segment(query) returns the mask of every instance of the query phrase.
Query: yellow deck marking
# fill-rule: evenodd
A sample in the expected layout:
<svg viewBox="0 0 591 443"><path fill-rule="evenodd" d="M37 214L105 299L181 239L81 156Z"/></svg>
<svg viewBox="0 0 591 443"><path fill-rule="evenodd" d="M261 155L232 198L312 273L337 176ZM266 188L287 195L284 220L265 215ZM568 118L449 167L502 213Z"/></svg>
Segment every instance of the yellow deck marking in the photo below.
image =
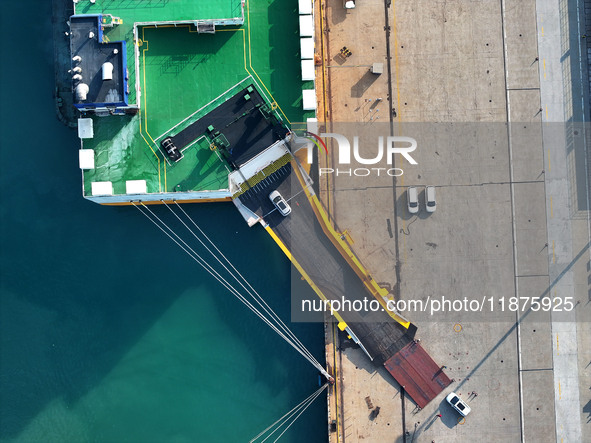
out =
<svg viewBox="0 0 591 443"><path fill-rule="evenodd" d="M324 22L323 5L323 1L319 0L320 27L321 49L322 64L322 68L323 101L324 114L323 119L324 119L325 127L328 127L327 122L327 117L328 113L327 106L327 97L326 78L328 75L328 71L326 68L324 46ZM330 211L330 180L329 175L327 175L326 184L326 189L327 207ZM327 152L326 161L326 167L330 168L331 163L331 159ZM332 116L329 117L332 119Z"/></svg>
<svg viewBox="0 0 591 443"><path fill-rule="evenodd" d="M558 384L559 394L559 399L561 399L561 384L559 380Z"/></svg>
<svg viewBox="0 0 591 443"><path fill-rule="evenodd" d="M324 22L323 5L323 1L321 0L319 2L320 27L321 47L322 64L323 76L323 89L324 111L324 120L326 124L326 117L327 111L326 107L327 99L326 82L325 78L326 66L324 54Z"/></svg>
<svg viewBox="0 0 591 443"><path fill-rule="evenodd" d="M544 58L543 60L543 67L544 79L546 79L546 62Z"/></svg>
<svg viewBox="0 0 591 443"><path fill-rule="evenodd" d="M142 44L146 42L146 48L142 50L142 62L143 78L144 82L142 91L144 96L144 120L145 132L149 139L156 145L155 141L149 132L148 127L148 120L147 116L148 112L147 101L147 89L145 67L145 54L149 49L149 42L145 40L145 28L160 28L167 27L188 28L189 32L197 32L195 31L191 31L191 25L185 25L175 26L171 25L165 25L161 26L142 26ZM244 29L221 29L217 31L233 32L237 31L242 32L243 42L243 54L245 71L249 74L251 74L247 66L246 59L246 39ZM161 186L160 169L160 160L159 158L143 135L141 134L144 140L158 160L159 186L160 192L162 192ZM258 75L251 66L251 68L263 86L267 91L273 100L277 103L268 90ZM167 175L166 166L164 163L164 170L165 192L167 189ZM249 58L250 56L250 26L249 28ZM287 121L290 123L286 116L280 108ZM141 121L140 123L140 132L141 130Z"/></svg>
<svg viewBox="0 0 591 443"><path fill-rule="evenodd" d="M341 235L345 236L347 240L350 244L354 244L354 241L349 232L347 228L346 230L341 233Z"/></svg>
<svg viewBox="0 0 591 443"><path fill-rule="evenodd" d="M243 43L243 58L245 71L249 74L251 74L250 73L247 66L246 55L246 43L245 30L241 28L239 29L216 29L216 32L240 32L242 33Z"/></svg>
<svg viewBox="0 0 591 443"><path fill-rule="evenodd" d="M149 48L149 43L145 39L144 31L144 27L142 27L142 47L145 42L146 48L142 49L142 60L143 82L143 86L142 91L144 98L144 113L145 131L149 138L153 140L149 134L147 128L147 86L146 82L145 61L145 53ZM142 132L141 119L141 109L139 109L140 115L139 121L140 125L140 134L154 155L157 159L158 165L158 172L159 192L162 192L161 179L161 165L160 159L148 141L147 141Z"/></svg>
<svg viewBox="0 0 591 443"><path fill-rule="evenodd" d="M248 43L249 48L248 51L250 68L252 73L249 71L246 60L246 38L244 29L221 29L217 31L235 32L237 31L242 33L243 41L243 54L245 71L250 75L255 74L259 81L281 112L289 124L292 124L281 108L255 70L252 66L251 59L250 26L250 18L248 2L247 3L248 29L249 30ZM141 42L146 44L146 48L142 50L143 85L144 103L144 120L145 132L149 139L155 144L156 143L148 130L147 107L147 89L145 67L145 54L149 49L148 43L145 39L145 28L160 28L167 27L188 28L189 32L197 32L195 31L191 31L191 25L185 25L175 26L171 25L165 25L161 26L142 26L142 37ZM144 140L158 160L159 186L161 192L160 164L160 160L145 137L141 134ZM164 165L164 170L165 190L167 187L167 180L166 165ZM141 120L140 122L140 133L141 131Z"/></svg>
<svg viewBox="0 0 591 443"><path fill-rule="evenodd" d="M287 247L285 245L279 238L272 229L268 226L265 227L265 228L269 234L270 234L273 239L280 247L282 251L283 251L290 261L294 261L291 253Z"/></svg>
<svg viewBox="0 0 591 443"><path fill-rule="evenodd" d="M557 333L556 335L556 339L557 351L557 355L559 355L559 338ZM559 383L559 387L560 389L560 385Z"/></svg>
<svg viewBox="0 0 591 443"><path fill-rule="evenodd" d="M279 246L289 259L296 268L318 296L323 300L328 300L322 292L316 285L302 267L299 263L293 256L289 250L281 240L275 233L270 226L266 226L265 229ZM338 312L334 312L333 316L341 322L347 323L343 319Z"/></svg>
<svg viewBox="0 0 591 443"><path fill-rule="evenodd" d="M149 42L146 41L144 31L146 27L157 28L156 26L147 26L142 28L142 40L147 43L147 47L142 50L143 62L144 90L143 88L144 96L144 106L145 114L144 112L145 120L145 131L150 140L156 145L157 145L150 133L149 133L147 121L148 108L147 107L147 87L145 73L145 54L149 49ZM166 167L164 167L165 190L166 192ZM189 27L189 25L182 25L181 27ZM166 27L172 27L172 25L166 25ZM166 163L166 161L163 162Z"/></svg>
<svg viewBox="0 0 591 443"><path fill-rule="evenodd" d="M189 32L197 32L195 31L191 31L191 25L181 25L177 26L169 25L165 25L161 26L146 26L142 27L142 44L145 42L147 46L145 49L142 49L142 58L143 62L142 66L144 83L142 92L144 96L144 111L145 133L156 146L156 143L148 130L147 107L147 89L145 67L145 54L149 49L148 43L145 39L145 34L144 32L145 28L161 28L165 27L188 28ZM243 54L245 71L249 74L251 74L247 67L246 58L246 39L244 29L221 29L217 31L235 32L237 31L242 32L243 42ZM142 134L142 137L148 145L158 160L159 178L159 187L161 193L162 191L161 187L160 168L160 159L154 151L151 146ZM167 177L166 164L164 164L164 172L165 192L167 189ZM263 83L263 85L266 90L266 86ZM140 124L140 132L141 130L141 122Z"/></svg>
<svg viewBox="0 0 591 443"><path fill-rule="evenodd" d="M388 296L388 291L384 288L380 287L347 244L336 231L333 227L325 210L316 195L312 195L302 177L297 164L293 164L293 169L297 177L324 232L348 264L361 280L366 289L372 294L388 314L392 318L404 327L408 329L410 322L396 313L388 309L387 303L383 298Z"/></svg>
<svg viewBox="0 0 591 443"><path fill-rule="evenodd" d="M546 104L545 109L546 115L546 119L548 119L548 107Z"/></svg>
<svg viewBox="0 0 591 443"><path fill-rule="evenodd" d="M337 379L338 381L338 359L336 353L336 341L338 336L336 332L336 327L333 322L333 336L334 358L334 371L335 385L334 383L335 391L335 404L336 412L337 434L337 442L340 441L340 430L341 424L339 418L340 414L339 413L339 393Z"/></svg>
<svg viewBox="0 0 591 443"><path fill-rule="evenodd" d="M161 185L160 164L160 160L159 158L148 141L147 141L142 132L141 115L141 109L137 112L139 112L139 124L140 134L142 138L157 159L158 163L158 176L159 188L159 192L161 192Z"/></svg>
<svg viewBox="0 0 591 443"><path fill-rule="evenodd" d="M246 71L247 72L248 72L246 58L246 36L243 28L239 30L242 31L243 43L243 49L244 67Z"/></svg>
<svg viewBox="0 0 591 443"><path fill-rule="evenodd" d="M556 262L555 257L555 242L553 239L552 244L552 251L553 263L555 263Z"/></svg>

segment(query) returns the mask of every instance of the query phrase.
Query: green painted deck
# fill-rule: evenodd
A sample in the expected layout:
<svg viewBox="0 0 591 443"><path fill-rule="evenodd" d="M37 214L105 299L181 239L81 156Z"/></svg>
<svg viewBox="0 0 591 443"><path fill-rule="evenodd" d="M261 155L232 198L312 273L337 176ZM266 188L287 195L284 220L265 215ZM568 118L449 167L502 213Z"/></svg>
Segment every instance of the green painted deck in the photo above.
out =
<svg viewBox="0 0 591 443"><path fill-rule="evenodd" d="M287 124L304 121L314 113L302 111L301 90L312 86L301 81L297 0L248 0L245 4L244 26L216 27L216 34L199 34L193 25L146 25L138 28L139 69L138 76L141 93L139 114L133 117L126 116L94 117L95 138L84 142L84 148L95 149L95 170L84 172L85 195L90 195L91 181L112 181L116 195L125 194L125 180L147 180L148 192L198 191L228 189L228 166L203 138L183 151L184 158L176 164L167 164L157 145L167 133L179 131L182 127L217 106L215 100L225 93L230 95L236 84L250 77L270 102L276 102L279 113ZM128 0L90 3L76 10L77 14L105 13L122 18L124 24L104 29L110 41L125 39L128 44L128 62L130 77L130 104L135 100L135 55L132 29L134 22L230 18L237 8L240 17L240 1L221 0L204 2L174 0L133 3ZM137 7L126 8L131 3Z"/></svg>
<svg viewBox="0 0 591 443"><path fill-rule="evenodd" d="M210 101L219 96L249 75L244 66L243 30L224 30L211 35L199 34L188 26L163 28L145 27L141 30L143 44L140 48L140 62L142 99L140 105L143 111L145 130L150 139L160 139L160 135L164 133Z"/></svg>

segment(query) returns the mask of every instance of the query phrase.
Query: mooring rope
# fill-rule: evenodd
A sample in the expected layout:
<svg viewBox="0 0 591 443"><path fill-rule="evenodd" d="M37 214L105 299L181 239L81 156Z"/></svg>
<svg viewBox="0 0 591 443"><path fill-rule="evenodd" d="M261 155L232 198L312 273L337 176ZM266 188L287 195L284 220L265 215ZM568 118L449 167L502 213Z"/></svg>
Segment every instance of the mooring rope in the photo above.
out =
<svg viewBox="0 0 591 443"><path fill-rule="evenodd" d="M266 436L260 443L263 443L267 440L280 429L286 423L291 419L291 421L273 442L277 442L294 423L299 417L314 401L326 388L329 384L325 384L316 391L272 424L248 442L252 443L263 437L267 432L274 428L276 428Z"/></svg>
<svg viewBox="0 0 591 443"><path fill-rule="evenodd" d="M257 303L264 311L270 315L281 329L295 342L313 359L313 355L307 350L303 344L291 330L287 326L283 321L270 307L261 295L253 287L248 281L236 268L231 262L189 215L185 211L176 201L174 203L199 232L215 250L219 256L214 253L180 218L164 201L163 203L169 209L185 227L200 243L236 281ZM227 264L227 266L220 260L219 255ZM231 272L228 266L233 270Z"/></svg>
<svg viewBox="0 0 591 443"><path fill-rule="evenodd" d="M255 307L253 304L206 261L196 252L173 230L153 212L150 208L140 201L139 203L143 209L134 202L131 202L137 209L198 264L205 270L253 312L316 368L329 380L332 378L301 342L292 338L296 336L286 327L284 322L282 327L275 324ZM273 313L272 318L278 316L267 305L268 309ZM288 335L278 328L287 329Z"/></svg>

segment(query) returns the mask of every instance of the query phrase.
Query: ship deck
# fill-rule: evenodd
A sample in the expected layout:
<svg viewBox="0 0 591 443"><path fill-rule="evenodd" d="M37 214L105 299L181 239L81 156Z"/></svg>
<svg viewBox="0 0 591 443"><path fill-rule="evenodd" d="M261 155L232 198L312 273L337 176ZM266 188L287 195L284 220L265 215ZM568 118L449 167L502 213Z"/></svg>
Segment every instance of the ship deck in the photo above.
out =
<svg viewBox="0 0 591 443"><path fill-rule="evenodd" d="M146 180L148 193L224 190L228 188L228 172L230 167L222 157L212 150L205 139L199 139L183 152L185 158L176 164L168 163L158 146L162 138L182 125L208 113L249 82L254 83L267 102L276 104L276 110L286 125L304 121L314 113L302 111L302 89L313 87L312 82L302 82L300 71L297 4L277 0L272 3L249 0L244 5L244 24L240 26L217 26L215 34L197 33L194 25L178 23L189 20L220 20L241 17L241 1L192 2L187 0L145 1L131 9L129 1L86 3L77 7L76 14L109 14L122 19L123 23L103 31L109 41L127 40L130 94L129 103L137 103L140 109L137 115L99 117L93 116L94 138L84 140L83 148L95 150L95 169L83 172L84 196L90 196L92 182L111 180L115 196L125 194L126 180ZM155 22L178 22L137 26L138 41L134 42L133 23ZM141 93L139 98L136 93L136 80ZM138 56L136 73L136 46Z"/></svg>

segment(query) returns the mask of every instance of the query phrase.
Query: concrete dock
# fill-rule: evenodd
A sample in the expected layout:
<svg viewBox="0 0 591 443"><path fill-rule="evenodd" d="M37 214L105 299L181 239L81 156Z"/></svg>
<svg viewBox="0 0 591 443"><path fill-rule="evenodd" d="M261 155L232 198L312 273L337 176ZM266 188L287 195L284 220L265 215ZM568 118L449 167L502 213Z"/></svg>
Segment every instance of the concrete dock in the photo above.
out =
<svg viewBox="0 0 591 443"><path fill-rule="evenodd" d="M331 324L326 327L328 364L337 370L337 386L329 398L330 441L437 441L559 442L591 440L590 408L591 308L589 290L590 260L588 159L584 141L589 125L564 125L567 120L584 121L584 111L572 97L580 64L574 43L581 37L572 16L561 11L559 3L542 0L490 2L404 2L367 0L346 11L340 1L316 1L317 50L324 63L316 69L320 122L326 132L346 131L345 122L354 122L360 134L387 130L417 138L416 167L401 161L405 174L398 178L328 174L319 178L321 197L340 231L347 230L353 250L381 283L391 287L396 300L466 299L492 301L486 312L403 312L417 327L422 346L455 378L451 386L421 411L404 395L404 389L370 365L364 354ZM566 312L511 308L506 303L514 296L526 301L547 299L573 302L573 309ZM461 419L444 400L453 390L473 408L469 416ZM418 186L421 211L414 216L406 209L406 188ZM432 214L425 213L423 186L437 187L437 211ZM321 168L338 165L337 146L329 144L329 158L319 156ZM384 74L370 74L369 65L384 62ZM339 50L346 45L353 55L342 58Z"/></svg>

